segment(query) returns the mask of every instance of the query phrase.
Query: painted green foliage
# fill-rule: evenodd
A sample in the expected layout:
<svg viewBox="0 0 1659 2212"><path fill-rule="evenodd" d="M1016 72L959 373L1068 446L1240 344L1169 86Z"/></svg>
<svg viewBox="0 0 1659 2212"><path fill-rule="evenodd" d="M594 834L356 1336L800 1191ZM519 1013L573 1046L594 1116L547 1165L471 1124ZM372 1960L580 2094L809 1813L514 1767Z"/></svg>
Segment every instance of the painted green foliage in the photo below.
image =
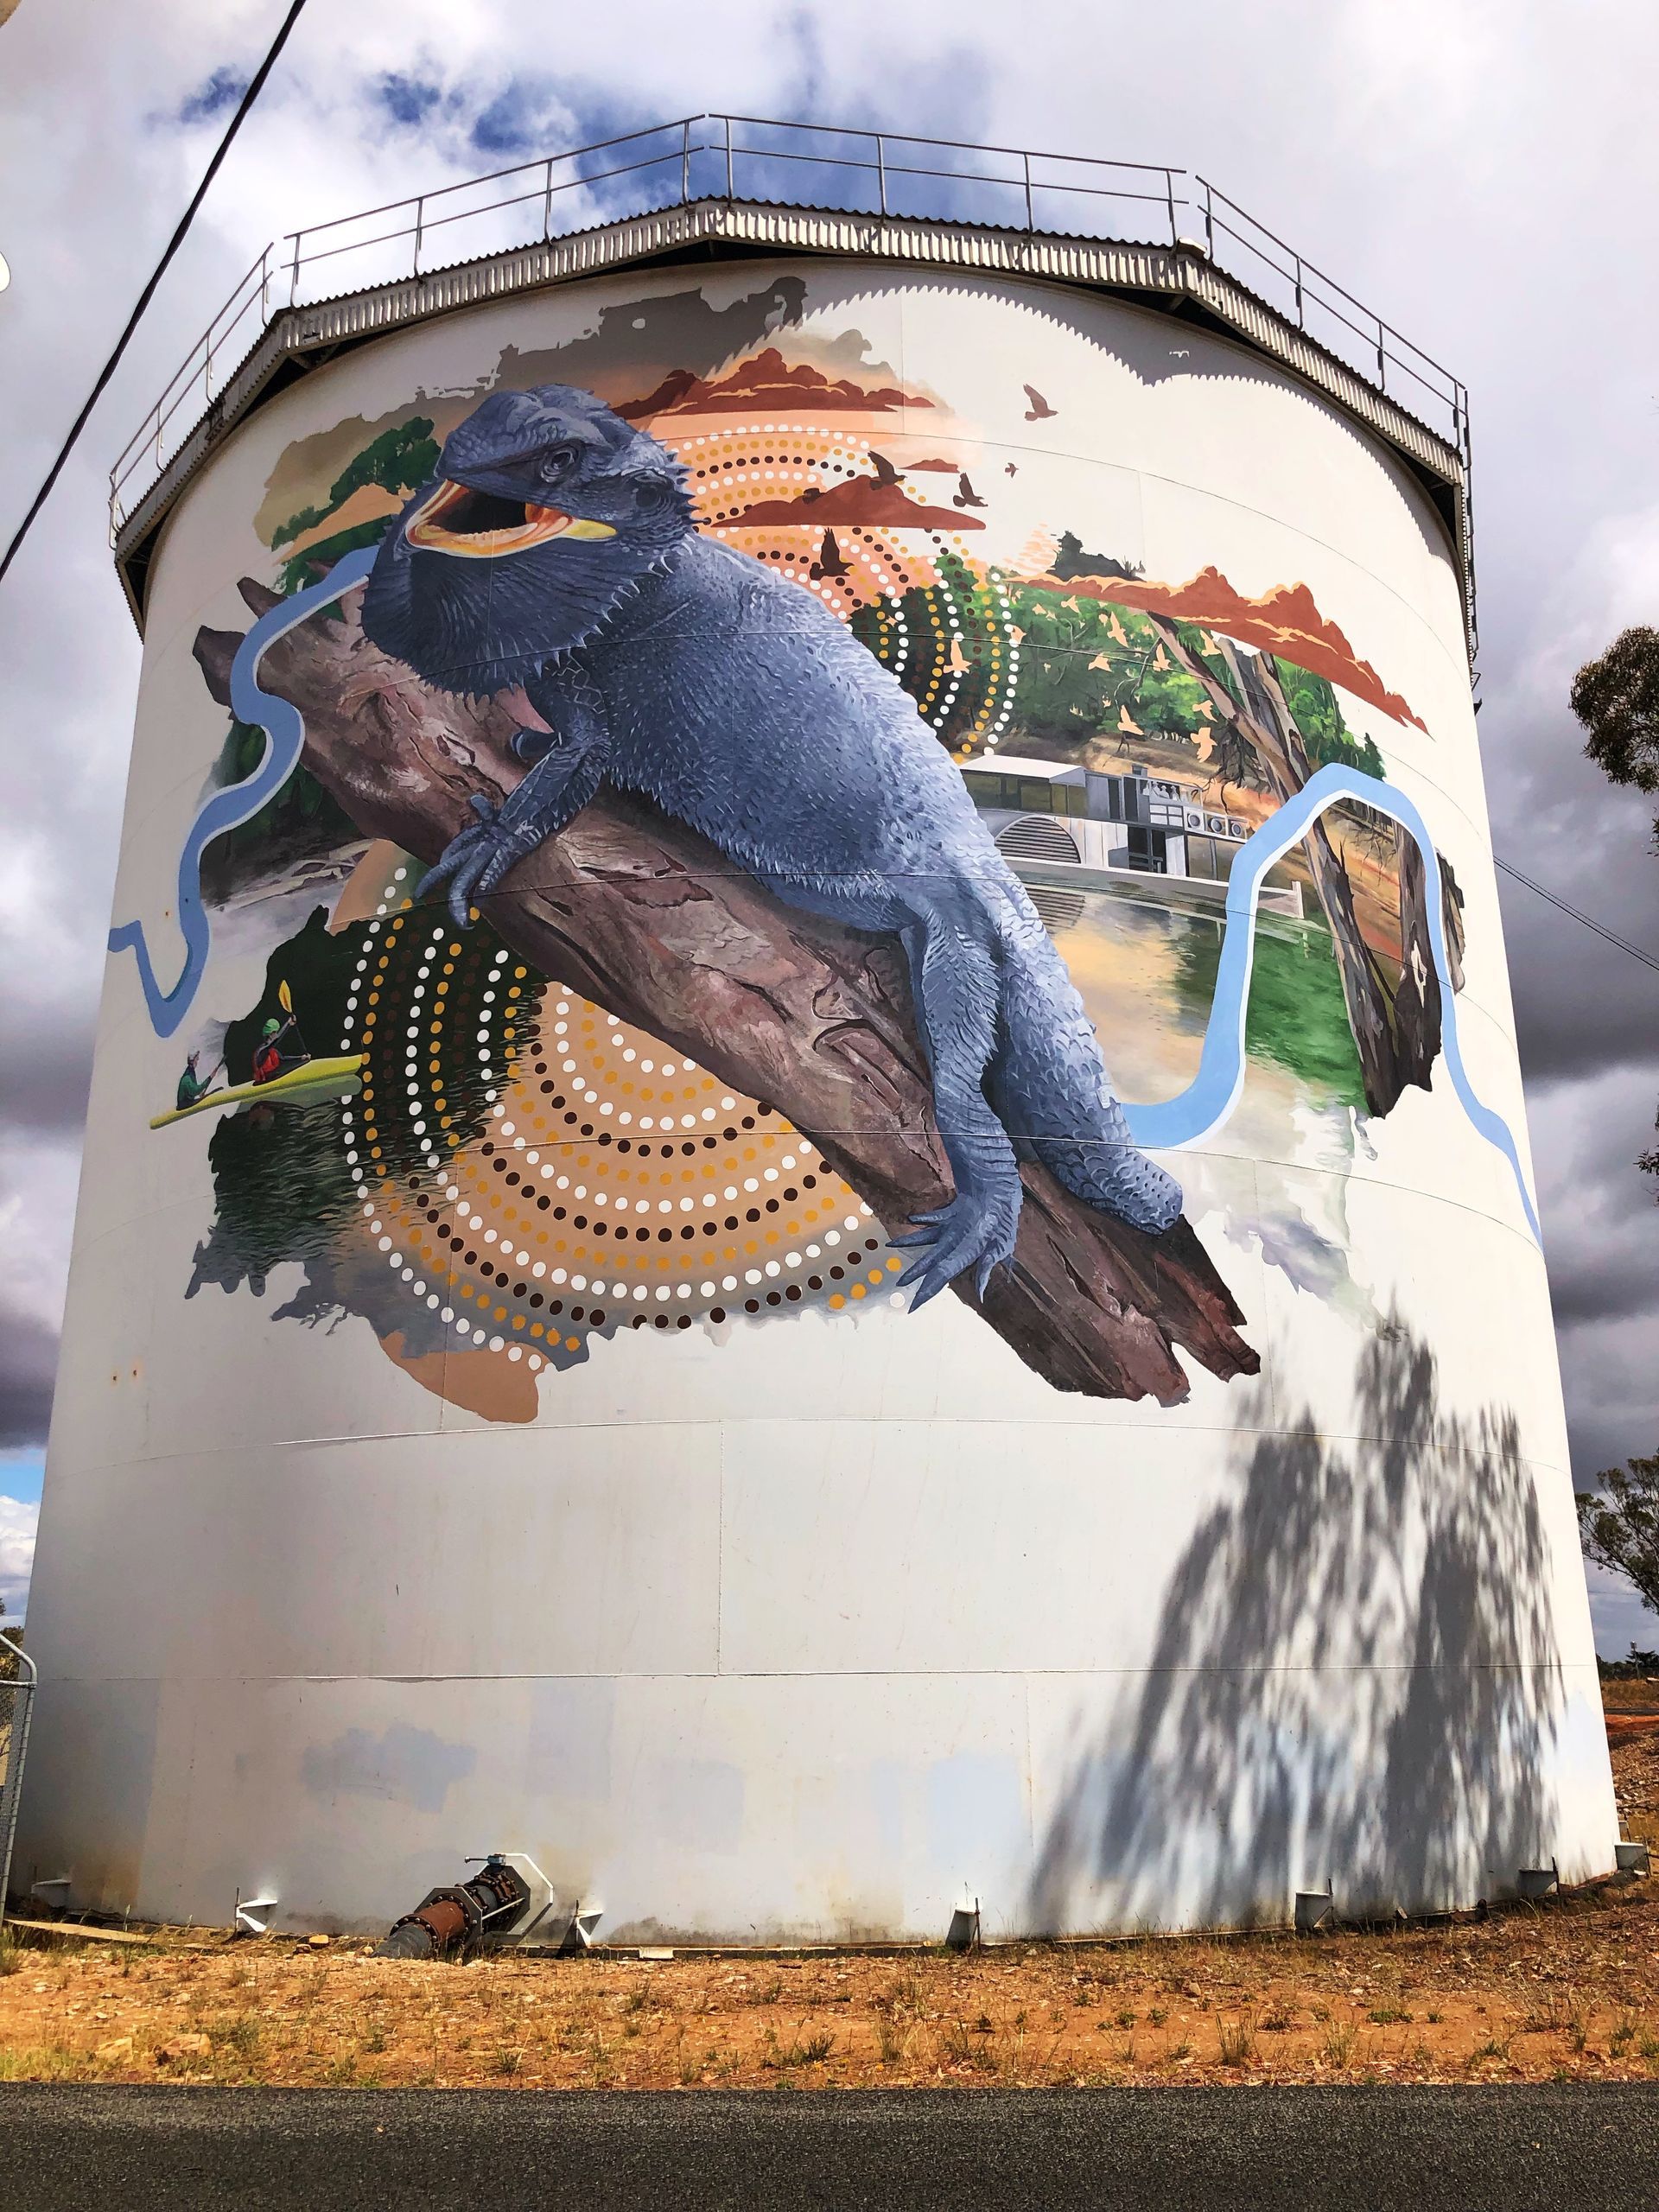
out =
<svg viewBox="0 0 1659 2212"><path fill-rule="evenodd" d="M385 431L358 454L332 485L325 505L299 510L272 533L272 550L277 550L334 515L358 491L372 485L400 497L413 492L436 474L440 449L433 435L434 423L429 417L415 416ZM285 594L320 580L328 566L351 550L379 542L391 517L380 517L346 529L315 543L284 564L282 588Z"/></svg>
<svg viewBox="0 0 1659 2212"><path fill-rule="evenodd" d="M1145 736L1181 742L1217 737L1199 683L1171 659L1150 620L1136 609L1048 586L1012 582L1001 592L957 556L939 559L939 585L913 588L902 596L897 614L882 604L859 608L851 620L854 632L878 658L891 666L946 743L960 744L1000 700L1009 665L1010 626L1020 632L1017 695L1002 741L1010 751L1037 746L1064 758L1077 758L1091 740L1121 736L1124 715ZM1384 766L1376 745L1348 730L1331 683L1289 662L1274 659L1274 667L1315 766L1338 760L1381 777ZM1231 675L1206 632L1193 624L1177 625L1181 643L1231 693ZM948 658L954 641L967 666L952 673ZM1254 781L1248 760L1231 780Z"/></svg>

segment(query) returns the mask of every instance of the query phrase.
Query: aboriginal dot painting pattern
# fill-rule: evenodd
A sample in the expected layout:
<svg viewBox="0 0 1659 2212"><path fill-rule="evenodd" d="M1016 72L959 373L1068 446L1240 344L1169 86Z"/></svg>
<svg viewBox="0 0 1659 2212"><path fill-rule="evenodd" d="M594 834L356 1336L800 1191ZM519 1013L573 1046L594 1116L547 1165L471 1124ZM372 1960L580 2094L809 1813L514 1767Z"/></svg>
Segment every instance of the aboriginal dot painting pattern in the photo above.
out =
<svg viewBox="0 0 1659 2212"><path fill-rule="evenodd" d="M766 563L815 595L846 622L909 690L924 718L960 761L997 749L1012 713L1019 672L1019 641L1001 571L976 568L962 535L923 526L838 524L828 530L814 519L751 525L738 518L763 501L796 500L874 474L869 441L808 425L765 423L677 439L668 423L654 429L684 465L698 527Z"/></svg>
<svg viewBox="0 0 1659 2212"><path fill-rule="evenodd" d="M527 967L480 921L461 934L441 908L411 905L404 868L364 932L340 1048L364 1055L361 1092L340 1108L340 1130L365 1233L392 1275L450 1331L459 1348L559 1368L582 1359L594 1332L680 1330L816 1307L827 1313L855 1312L871 1300L903 1305L895 1281L904 1264L861 1200L768 1104L737 1097L691 1061Z"/></svg>

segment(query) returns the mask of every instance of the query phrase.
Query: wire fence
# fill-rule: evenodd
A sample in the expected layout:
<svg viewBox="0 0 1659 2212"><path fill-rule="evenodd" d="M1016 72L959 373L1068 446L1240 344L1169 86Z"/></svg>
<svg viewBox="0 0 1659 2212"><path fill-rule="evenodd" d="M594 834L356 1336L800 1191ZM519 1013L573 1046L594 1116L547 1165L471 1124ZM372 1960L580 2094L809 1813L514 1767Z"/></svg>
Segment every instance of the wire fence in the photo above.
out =
<svg viewBox="0 0 1659 2212"><path fill-rule="evenodd" d="M1467 392L1458 378L1202 178L1171 167L708 112L640 129L303 228L269 245L246 271L118 455L111 474L111 540L251 352L274 310L340 296L632 217L711 199L967 225L1012 232L1185 248L1218 266L1468 457Z"/></svg>
<svg viewBox="0 0 1659 2212"><path fill-rule="evenodd" d="M0 1925L3 1925L14 1840L35 1682L35 1663L10 1635L0 1628Z"/></svg>

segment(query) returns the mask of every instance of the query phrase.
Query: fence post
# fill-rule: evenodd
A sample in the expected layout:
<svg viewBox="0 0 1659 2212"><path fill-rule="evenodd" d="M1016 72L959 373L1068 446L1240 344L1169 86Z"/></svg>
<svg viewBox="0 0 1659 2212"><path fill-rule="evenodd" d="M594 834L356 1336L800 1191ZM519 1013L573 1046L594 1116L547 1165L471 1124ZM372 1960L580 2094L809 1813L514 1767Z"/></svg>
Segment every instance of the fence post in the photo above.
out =
<svg viewBox="0 0 1659 2212"><path fill-rule="evenodd" d="M881 133L875 136L875 146L877 159L880 213L884 219L887 214L884 142Z"/></svg>
<svg viewBox="0 0 1659 2212"><path fill-rule="evenodd" d="M1204 183L1205 197L1204 212L1206 251L1209 257L1213 264L1215 253L1213 207L1211 188L1207 180Z"/></svg>
<svg viewBox="0 0 1659 2212"><path fill-rule="evenodd" d="M289 234L292 238L294 249L290 274L290 294L289 305L292 308L296 301L301 261L301 240L303 233Z"/></svg>
<svg viewBox="0 0 1659 2212"><path fill-rule="evenodd" d="M421 195L416 200L416 219L415 226L411 267L412 275L419 276L419 258L423 242L423 204L424 195Z"/></svg>
<svg viewBox="0 0 1659 2212"><path fill-rule="evenodd" d="M269 243L261 257L261 327L270 321L270 258L271 248Z"/></svg>
<svg viewBox="0 0 1659 2212"><path fill-rule="evenodd" d="M551 204L553 188L552 179L553 170L553 158L549 156L545 164L544 191L543 242L550 238Z"/></svg>
<svg viewBox="0 0 1659 2212"><path fill-rule="evenodd" d="M682 206L689 204L690 200L690 122L687 118L682 124Z"/></svg>
<svg viewBox="0 0 1659 2212"><path fill-rule="evenodd" d="M722 118L724 124L726 182L726 197L729 204L734 196L733 168L733 151L731 132L731 119L728 115Z"/></svg>
<svg viewBox="0 0 1659 2212"><path fill-rule="evenodd" d="M1021 152L1027 232L1028 237L1034 233L1032 183L1030 169L1030 155L1028 150Z"/></svg>
<svg viewBox="0 0 1659 2212"><path fill-rule="evenodd" d="M1379 317L1377 321L1377 341L1376 345L1379 386L1386 393L1386 367L1385 327Z"/></svg>
<svg viewBox="0 0 1659 2212"><path fill-rule="evenodd" d="M1173 173L1166 168L1165 171L1171 246L1174 248L1179 243L1179 231L1173 188Z"/></svg>

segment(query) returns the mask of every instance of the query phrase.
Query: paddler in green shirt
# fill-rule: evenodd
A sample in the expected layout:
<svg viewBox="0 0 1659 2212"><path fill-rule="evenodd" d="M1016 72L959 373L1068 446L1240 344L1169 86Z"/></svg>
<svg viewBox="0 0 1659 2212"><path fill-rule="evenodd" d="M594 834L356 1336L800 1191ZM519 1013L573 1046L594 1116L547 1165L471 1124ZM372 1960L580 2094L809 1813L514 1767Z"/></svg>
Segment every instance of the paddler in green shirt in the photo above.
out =
<svg viewBox="0 0 1659 2212"><path fill-rule="evenodd" d="M178 1109L182 1110L196 1104L209 1093L214 1080L223 1066L222 1060L215 1065L205 1079L200 1077L198 1071L200 1055L199 1052L191 1052L178 1081L176 1103Z"/></svg>

